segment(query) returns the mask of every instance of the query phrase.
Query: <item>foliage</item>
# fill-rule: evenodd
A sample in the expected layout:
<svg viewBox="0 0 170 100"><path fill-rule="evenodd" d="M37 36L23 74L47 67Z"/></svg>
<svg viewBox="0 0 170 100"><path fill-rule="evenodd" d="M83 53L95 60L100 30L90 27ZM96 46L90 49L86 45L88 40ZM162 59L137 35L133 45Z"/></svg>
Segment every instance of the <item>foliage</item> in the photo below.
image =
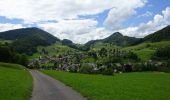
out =
<svg viewBox="0 0 170 100"><path fill-rule="evenodd" d="M107 50L104 48L103 48L99 51L99 55L102 57L106 57L107 55Z"/></svg>
<svg viewBox="0 0 170 100"><path fill-rule="evenodd" d="M102 72L103 75L113 75L114 71L112 67L108 67L104 68L104 70Z"/></svg>
<svg viewBox="0 0 170 100"><path fill-rule="evenodd" d="M24 29L19 29L3 32L0 33L0 39L9 40L13 40L12 44L11 42L10 44L12 48L16 50L16 51L20 53L24 53L30 55L31 55L37 51L36 49L38 45L39 47L40 45L45 46L55 43L56 41L60 41L59 39L44 31L40 29L36 28L26 28Z"/></svg>
<svg viewBox="0 0 170 100"><path fill-rule="evenodd" d="M170 33L169 35L170 31L170 25L156 32L145 37L144 37L143 41L145 41L158 42L164 40L170 40Z"/></svg>
<svg viewBox="0 0 170 100"><path fill-rule="evenodd" d="M93 66L90 64L84 63L81 65L80 72L82 73L89 74L93 72Z"/></svg>
<svg viewBox="0 0 170 100"><path fill-rule="evenodd" d="M129 52L127 56L128 59L131 59L136 61L140 61L140 60L136 54L132 52Z"/></svg>
<svg viewBox="0 0 170 100"><path fill-rule="evenodd" d="M7 45L0 45L0 60L1 62L14 63L22 64L22 65L26 66L28 62L27 56L24 54L20 54L18 53Z"/></svg>
<svg viewBox="0 0 170 100"><path fill-rule="evenodd" d="M166 47L160 48L157 50L156 51L154 54L152 58L155 59L162 59L166 60L170 59L170 46L168 46Z"/></svg>

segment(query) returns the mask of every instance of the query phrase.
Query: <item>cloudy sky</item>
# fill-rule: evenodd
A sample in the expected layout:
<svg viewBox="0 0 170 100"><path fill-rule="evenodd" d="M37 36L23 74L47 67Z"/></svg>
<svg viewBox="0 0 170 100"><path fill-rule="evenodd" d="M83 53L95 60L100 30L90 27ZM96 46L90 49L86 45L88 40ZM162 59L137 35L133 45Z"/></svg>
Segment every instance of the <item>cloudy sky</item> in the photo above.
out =
<svg viewBox="0 0 170 100"><path fill-rule="evenodd" d="M76 43L84 43L90 40L104 38L108 36L117 31L121 32L123 34L128 36L139 37L143 37L150 33L154 32L170 24L170 0L0 0L0 32L9 30L14 29L29 27L37 27L47 31L52 34L61 39L69 39Z"/></svg>

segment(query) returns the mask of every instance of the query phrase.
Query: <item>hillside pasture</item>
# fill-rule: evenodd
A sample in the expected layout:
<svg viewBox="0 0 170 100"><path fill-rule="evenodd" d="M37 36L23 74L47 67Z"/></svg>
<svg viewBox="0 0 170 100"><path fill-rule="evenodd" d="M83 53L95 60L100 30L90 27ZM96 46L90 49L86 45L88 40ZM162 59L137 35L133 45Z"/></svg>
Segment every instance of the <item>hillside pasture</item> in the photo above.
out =
<svg viewBox="0 0 170 100"><path fill-rule="evenodd" d="M166 47L166 46L170 46L170 41L160 41L162 42L157 42L151 43L153 42L148 42L133 46L129 46L129 47L122 48L122 50L128 51L132 51L137 54L142 61L145 61L150 60L155 51L159 48Z"/></svg>

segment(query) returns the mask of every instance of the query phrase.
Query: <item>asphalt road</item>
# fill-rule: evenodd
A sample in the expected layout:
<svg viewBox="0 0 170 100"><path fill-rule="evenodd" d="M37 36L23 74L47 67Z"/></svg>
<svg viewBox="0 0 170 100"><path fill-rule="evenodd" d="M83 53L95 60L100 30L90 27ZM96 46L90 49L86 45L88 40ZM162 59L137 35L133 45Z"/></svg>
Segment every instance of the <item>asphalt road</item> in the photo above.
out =
<svg viewBox="0 0 170 100"><path fill-rule="evenodd" d="M32 70L30 71L33 77L34 81L33 86L33 90L31 100L86 100L85 98L71 88L65 85L59 81L52 78L40 72L35 70Z"/></svg>

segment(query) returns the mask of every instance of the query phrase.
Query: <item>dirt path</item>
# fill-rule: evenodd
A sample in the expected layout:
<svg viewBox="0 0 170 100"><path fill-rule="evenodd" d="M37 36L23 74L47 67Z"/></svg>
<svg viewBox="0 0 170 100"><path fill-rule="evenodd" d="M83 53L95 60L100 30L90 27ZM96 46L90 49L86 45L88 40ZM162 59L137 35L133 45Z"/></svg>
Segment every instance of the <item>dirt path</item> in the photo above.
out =
<svg viewBox="0 0 170 100"><path fill-rule="evenodd" d="M31 74L32 74L34 80L34 84L32 96L31 100L85 100L85 98L83 97L78 93L69 87L65 85L59 81L56 80L40 72L35 70L31 70Z"/></svg>

